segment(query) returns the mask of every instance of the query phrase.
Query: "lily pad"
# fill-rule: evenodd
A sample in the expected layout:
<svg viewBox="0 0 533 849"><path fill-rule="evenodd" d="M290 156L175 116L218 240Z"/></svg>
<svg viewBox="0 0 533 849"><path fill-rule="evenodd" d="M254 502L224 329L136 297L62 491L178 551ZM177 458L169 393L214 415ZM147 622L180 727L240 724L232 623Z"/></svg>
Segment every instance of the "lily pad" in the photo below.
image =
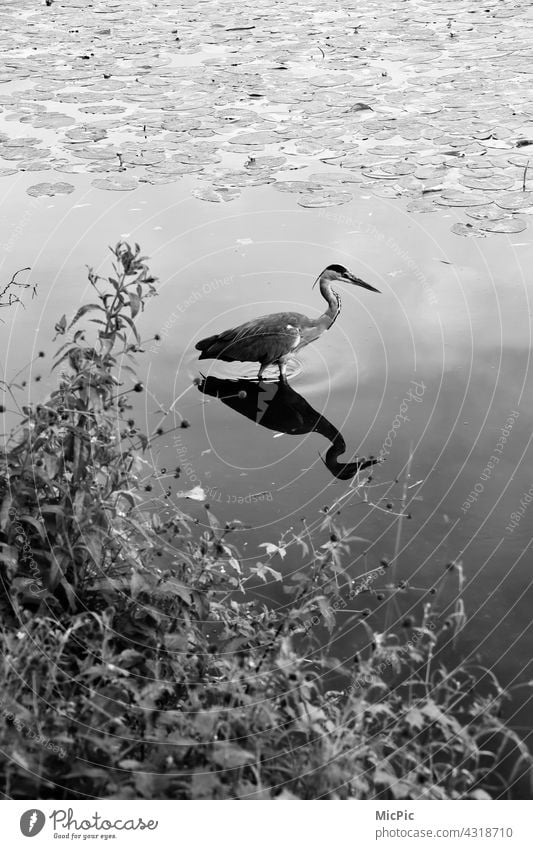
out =
<svg viewBox="0 0 533 849"><path fill-rule="evenodd" d="M138 184L138 180L134 177L122 175L118 175L105 178L97 178L91 181L91 185L98 189L112 191L131 191L137 188Z"/></svg>
<svg viewBox="0 0 533 849"><path fill-rule="evenodd" d="M232 197L237 186L262 186L273 178L283 182L283 171L306 167L307 184L276 189L296 192L308 207L336 199L344 202L342 182L320 174L321 163L352 170L351 182L367 180L364 190L383 197L409 199L407 211L442 211L443 207L477 208L494 200L510 211L528 208L524 200L506 200L505 193L522 185L532 140L530 92L531 70L527 60L532 21L517 4L492 4L490 10L462 3L440 11L435 4L415 4L409 15L400 9L386 14L364 5L354 10L278 3L274 17L257 8L203 3L201 16L190 2L177 24L170 0L148 5L145 0L54 3L50 13L33 13L28 1L5 0L1 12L7 58L0 76L2 82L0 158L27 171L61 167L67 173L102 172L100 189L129 191L139 185L173 183L189 172L202 175L197 196L215 202ZM32 139L20 139L23 126L35 128ZM419 198L420 186L435 193L427 201ZM125 179L119 179L116 169L126 165Z"/></svg>
<svg viewBox="0 0 533 849"><path fill-rule="evenodd" d="M468 237L469 236L475 237L482 238L486 237L486 233L482 231L478 225L470 224L469 223L457 222L450 228L452 233L459 235Z"/></svg>
<svg viewBox="0 0 533 849"><path fill-rule="evenodd" d="M496 200L496 204L500 207L507 210L518 210L527 208L533 206L533 193L528 191L518 191L520 192L509 193L499 197Z"/></svg>
<svg viewBox="0 0 533 849"><path fill-rule="evenodd" d="M75 188L73 184L62 182L56 183L39 183L27 188L27 194L33 197L49 196L49 197L61 194L69 194L73 192Z"/></svg>
<svg viewBox="0 0 533 849"><path fill-rule="evenodd" d="M436 212L438 208L437 208L432 200L428 198L418 198L410 201L407 205L407 209L409 212L420 213L425 213Z"/></svg>
<svg viewBox="0 0 533 849"><path fill-rule="evenodd" d="M322 192L312 192L300 195L297 201L300 206L308 208L318 208L341 205L345 204L352 200L353 196L350 192L344 191L324 191Z"/></svg>
<svg viewBox="0 0 533 849"><path fill-rule="evenodd" d="M201 200L218 203L221 202L227 202L239 197L240 191L236 188L216 188L207 187L203 188L197 188L192 191L193 196Z"/></svg>
<svg viewBox="0 0 533 849"><path fill-rule="evenodd" d="M466 192L449 192L441 194L443 196L435 198L435 203L443 206L456 207L464 207L485 205L489 203L489 198L485 196Z"/></svg>
<svg viewBox="0 0 533 849"><path fill-rule="evenodd" d="M479 226L484 230L492 233L511 234L523 232L527 227L527 222L523 219L514 217L512 218L505 218L500 220L486 221L482 221Z"/></svg>
<svg viewBox="0 0 533 849"><path fill-rule="evenodd" d="M463 185L473 189L478 189L484 191L496 191L510 188L516 181L511 177L500 175L487 178L463 177L461 181Z"/></svg>
<svg viewBox="0 0 533 849"><path fill-rule="evenodd" d="M490 221L499 220L508 217L508 213L494 204L491 204L472 208L466 210L466 214L467 216L476 220L486 220Z"/></svg>
<svg viewBox="0 0 533 849"><path fill-rule="evenodd" d="M258 131L256 132L242 133L235 136L229 140L230 144L235 145L258 145L262 146L266 144L278 143L281 141L280 136L273 132L269 131Z"/></svg>

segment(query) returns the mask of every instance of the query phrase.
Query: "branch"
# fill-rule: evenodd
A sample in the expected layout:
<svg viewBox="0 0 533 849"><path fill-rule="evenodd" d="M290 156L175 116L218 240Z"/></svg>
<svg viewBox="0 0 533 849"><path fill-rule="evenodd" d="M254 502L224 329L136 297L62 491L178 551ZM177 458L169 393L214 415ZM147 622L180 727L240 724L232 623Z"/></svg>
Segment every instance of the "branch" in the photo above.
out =
<svg viewBox="0 0 533 849"><path fill-rule="evenodd" d="M11 291L14 287L18 287L20 289L32 288L32 299L36 294L36 284L22 283L16 280L17 275L31 269L28 267L15 272L10 280L0 292L0 308L3 308L11 306L16 303L20 303L24 307L23 303L16 292Z"/></svg>

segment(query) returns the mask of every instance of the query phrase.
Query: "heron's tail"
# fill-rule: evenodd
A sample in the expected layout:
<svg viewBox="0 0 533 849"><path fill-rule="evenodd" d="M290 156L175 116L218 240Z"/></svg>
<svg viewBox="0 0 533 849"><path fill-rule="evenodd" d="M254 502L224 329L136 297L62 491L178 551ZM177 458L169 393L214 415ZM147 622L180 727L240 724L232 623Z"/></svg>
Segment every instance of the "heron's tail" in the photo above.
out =
<svg viewBox="0 0 533 849"><path fill-rule="evenodd" d="M208 349L215 343L217 342L218 338L218 334L208 337L197 342L195 346L196 349L204 352Z"/></svg>

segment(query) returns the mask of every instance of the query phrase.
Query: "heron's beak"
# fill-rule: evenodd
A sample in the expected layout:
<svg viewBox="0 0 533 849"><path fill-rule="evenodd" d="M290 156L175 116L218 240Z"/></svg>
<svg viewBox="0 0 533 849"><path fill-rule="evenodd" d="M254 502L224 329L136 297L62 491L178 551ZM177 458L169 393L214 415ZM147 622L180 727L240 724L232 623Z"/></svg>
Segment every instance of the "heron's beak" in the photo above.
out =
<svg viewBox="0 0 533 849"><path fill-rule="evenodd" d="M373 292L380 293L380 291L371 285L360 279L348 272L342 279L346 282L362 287Z"/></svg>

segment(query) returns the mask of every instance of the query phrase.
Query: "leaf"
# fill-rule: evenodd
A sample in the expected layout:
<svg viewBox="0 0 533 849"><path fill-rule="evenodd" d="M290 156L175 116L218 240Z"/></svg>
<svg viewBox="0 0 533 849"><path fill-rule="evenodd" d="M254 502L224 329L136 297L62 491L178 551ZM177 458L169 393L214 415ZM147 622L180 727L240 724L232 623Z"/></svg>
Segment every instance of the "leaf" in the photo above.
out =
<svg viewBox="0 0 533 849"><path fill-rule="evenodd" d="M533 207L533 193L529 191L523 191L505 194L495 200L496 204L503 209L508 210L516 210Z"/></svg>
<svg viewBox="0 0 533 849"><path fill-rule="evenodd" d="M119 175L106 178L97 178L92 181L92 186L98 189L110 191L132 191L138 187L138 180L132 177Z"/></svg>
<svg viewBox="0 0 533 849"><path fill-rule="evenodd" d="M326 598L322 596L316 599L320 612L323 615L324 623L330 634L334 629L336 620L331 606Z"/></svg>
<svg viewBox="0 0 533 849"><path fill-rule="evenodd" d="M63 508L56 505L42 504L39 507L41 513L49 513L54 514L60 517L64 517L64 512Z"/></svg>
<svg viewBox="0 0 533 849"><path fill-rule="evenodd" d="M438 722L440 723L445 717L441 710L436 703L430 700L421 707L421 711L432 721Z"/></svg>
<svg viewBox="0 0 533 849"><path fill-rule="evenodd" d="M17 567L18 563L18 553L17 549L4 543L0 543L0 562L5 564L8 568L9 573L13 573Z"/></svg>
<svg viewBox="0 0 533 849"><path fill-rule="evenodd" d="M188 639L186 635L182 634L166 634L164 637L164 644L167 651L171 652L181 653L186 651L188 647Z"/></svg>
<svg viewBox="0 0 533 849"><path fill-rule="evenodd" d="M60 182L58 183L42 183L34 185L26 189L27 194L34 197L47 196L53 196L59 194L69 194L74 191L75 188L72 184Z"/></svg>
<svg viewBox="0 0 533 849"><path fill-rule="evenodd" d="M84 513L85 499L85 491L81 489L77 489L75 497L73 506L74 518L79 522Z"/></svg>
<svg viewBox="0 0 533 849"><path fill-rule="evenodd" d="M347 191L340 190L338 191L331 191L315 192L300 195L297 201L300 206L307 208L321 208L342 205L349 202L353 199L352 193Z"/></svg>
<svg viewBox="0 0 533 849"><path fill-rule="evenodd" d="M504 218L508 216L508 213L494 204L488 204L490 205L470 208L465 211L467 216L476 220L496 220Z"/></svg>
<svg viewBox="0 0 533 849"><path fill-rule="evenodd" d="M121 319L127 323L130 327L134 334L136 341L139 346L141 345L141 339L138 331L134 323L130 317L121 313Z"/></svg>
<svg viewBox="0 0 533 849"><path fill-rule="evenodd" d="M67 319L65 313L60 320L55 325L55 330L57 335L63 335L65 332L67 324Z"/></svg>
<svg viewBox="0 0 533 849"><path fill-rule="evenodd" d="M181 491L176 493L175 497L180 498L186 498L191 500L200 501L206 501L206 493L199 484L192 489L188 491Z"/></svg>
<svg viewBox="0 0 533 849"><path fill-rule="evenodd" d="M130 291L129 296L131 313L132 319L136 317L140 310L142 302L140 297L136 294Z"/></svg>
<svg viewBox="0 0 533 849"><path fill-rule="evenodd" d="M487 235L481 230L479 225L470 224L470 223L457 222L450 228L452 233L463 236L471 236L481 238L483 238Z"/></svg>
<svg viewBox="0 0 533 849"><path fill-rule="evenodd" d="M26 757L26 755L19 751L14 750L10 753L10 757L20 766L25 770L29 772L32 768L32 764L30 760Z"/></svg>
<svg viewBox="0 0 533 849"><path fill-rule="evenodd" d="M61 459L56 455L49 454L48 452L43 452L43 458L45 469L49 479L52 480L54 479L61 466Z"/></svg>
<svg viewBox="0 0 533 849"><path fill-rule="evenodd" d="M425 723L424 717L421 711L415 708L410 708L405 715L405 719L409 726L418 730L422 729Z"/></svg>
<svg viewBox="0 0 533 849"><path fill-rule="evenodd" d="M217 518L212 512L210 508L206 504L206 512L209 524L213 532L213 536L215 539L219 538L219 533L221 530L221 523ZM223 547L226 553L231 554L231 550L227 547Z"/></svg>
<svg viewBox="0 0 533 849"><path fill-rule="evenodd" d="M268 575L270 575L277 581L281 581L282 577L281 573L273 569L267 565L262 563L263 562L258 562L255 567L253 567L251 571L258 577L266 583Z"/></svg>
<svg viewBox="0 0 533 849"><path fill-rule="evenodd" d="M104 311L102 306L97 304L86 304L79 308L74 317L68 326L69 331L88 311L95 310Z"/></svg>
<svg viewBox="0 0 533 849"><path fill-rule="evenodd" d="M218 187L214 188L210 187L192 189L192 195L198 199L205 201L213 202L217 203L230 201L240 196L240 189L233 187Z"/></svg>
<svg viewBox="0 0 533 849"><path fill-rule="evenodd" d="M443 193L441 197L435 198L435 201L438 205L454 207L469 207L489 204L490 200L487 196L481 195L477 195L472 192L463 192L456 191Z"/></svg>
<svg viewBox="0 0 533 849"><path fill-rule="evenodd" d="M467 187L484 191L493 191L510 188L514 182L513 178L502 175L497 175L488 179L477 179L474 177L463 177L460 182Z"/></svg>
<svg viewBox="0 0 533 849"><path fill-rule="evenodd" d="M268 555L273 555L277 553L283 559L286 555L286 549L283 547L279 547L271 543L262 543L257 547L264 547Z"/></svg>
<svg viewBox="0 0 533 849"><path fill-rule="evenodd" d="M105 357L109 354L113 347L115 339L115 333L111 332L107 333L103 331L99 331L98 336L100 343L101 348L100 352L102 357Z"/></svg>
<svg viewBox="0 0 533 849"><path fill-rule="evenodd" d="M151 592L153 587L145 575L137 571L134 571L131 576L130 583L130 590L132 596L135 600L142 591Z"/></svg>
<svg viewBox="0 0 533 849"><path fill-rule="evenodd" d="M409 212L420 213L426 213L437 212L438 210L434 203L432 199L428 198L421 198L419 199L415 199L411 201L407 204L407 209Z"/></svg>
<svg viewBox="0 0 533 849"><path fill-rule="evenodd" d="M219 777L215 773L205 769L192 773L191 792L191 798L197 800L205 799L212 801L216 796L216 792L221 786Z"/></svg>
<svg viewBox="0 0 533 849"><path fill-rule="evenodd" d="M377 784L389 786L393 785L397 780L396 774L387 772L386 770L381 768L377 768L374 773L373 778L374 782Z"/></svg>
<svg viewBox="0 0 533 849"><path fill-rule="evenodd" d="M228 562L240 576L242 572L240 564L238 560L234 557L230 557Z"/></svg>
<svg viewBox="0 0 533 849"><path fill-rule="evenodd" d="M493 233L508 234L514 234L522 232L527 228L527 224L525 220L520 218L505 218L500 220L484 221L480 221L480 227L485 231Z"/></svg>
<svg viewBox="0 0 533 849"><path fill-rule="evenodd" d="M492 800L492 797L484 790L479 788L474 790L469 793L468 798L479 800Z"/></svg>
<svg viewBox="0 0 533 849"><path fill-rule="evenodd" d="M136 504L133 494L129 491L125 490L117 490L115 494L117 502L120 497L126 500L132 509L135 508Z"/></svg>
<svg viewBox="0 0 533 849"><path fill-rule="evenodd" d="M165 592L171 593L177 596L189 606L192 602L192 590L181 582L174 578L166 579L162 586Z"/></svg>
<svg viewBox="0 0 533 849"><path fill-rule="evenodd" d="M37 532L43 542L46 536L44 528L42 524L33 517L28 514L22 514L18 517L19 521L24 522L32 526Z"/></svg>
<svg viewBox="0 0 533 849"><path fill-rule="evenodd" d="M248 764L255 762L256 758L252 753L243 749L238 746L226 741L214 743L211 757L215 764L224 769L231 769L240 768Z"/></svg>
<svg viewBox="0 0 533 849"><path fill-rule="evenodd" d="M3 500L2 505L0 511L0 530L4 531L8 525L11 521L11 516L10 518L9 511L13 502L13 498L11 493L7 492Z"/></svg>
<svg viewBox="0 0 533 849"><path fill-rule="evenodd" d="M59 582L63 589L67 598L68 602L71 612L74 612L76 609L77 596L74 588L63 576Z"/></svg>

